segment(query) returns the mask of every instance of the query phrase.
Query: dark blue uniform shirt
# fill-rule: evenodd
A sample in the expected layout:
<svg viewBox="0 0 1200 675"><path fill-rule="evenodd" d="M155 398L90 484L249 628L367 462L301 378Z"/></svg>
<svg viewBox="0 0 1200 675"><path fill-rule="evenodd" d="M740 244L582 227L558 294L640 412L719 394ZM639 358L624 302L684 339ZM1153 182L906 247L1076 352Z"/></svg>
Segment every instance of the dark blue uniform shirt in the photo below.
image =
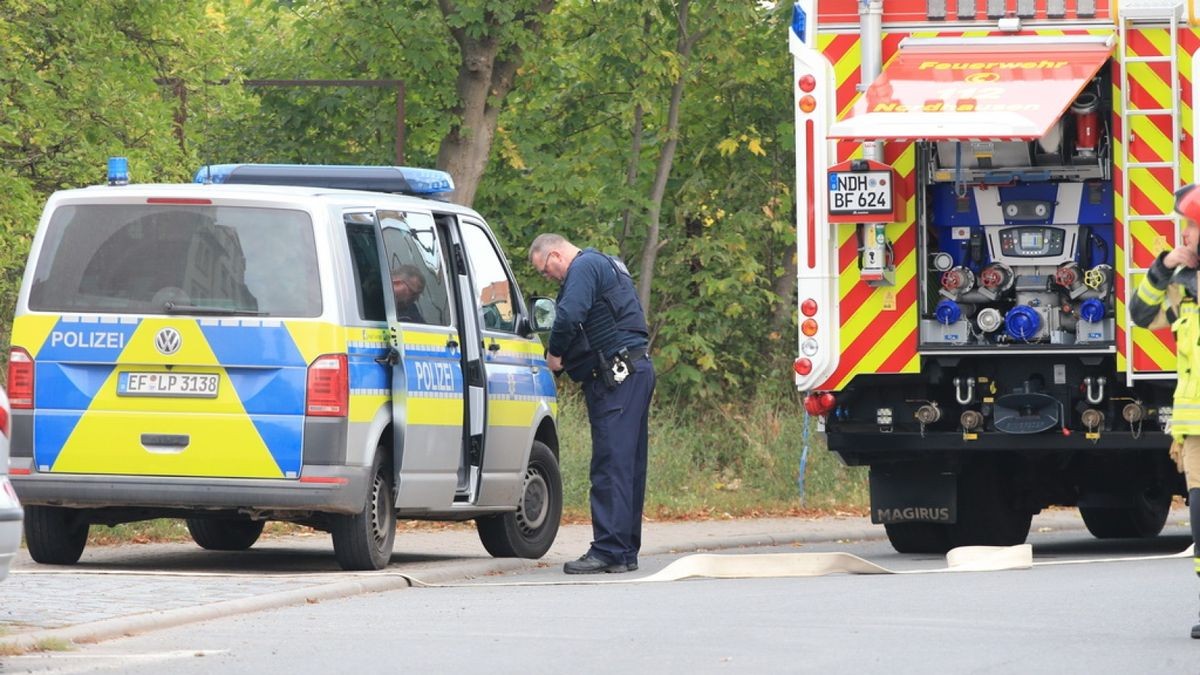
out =
<svg viewBox="0 0 1200 675"><path fill-rule="evenodd" d="M593 248L588 248L581 251L569 265L558 296L555 322L551 331L547 350L550 354L563 357L564 367L572 380L583 381L600 365L597 352L601 352L609 359L622 349L643 348L648 344L648 331L644 314L631 279L623 264Z"/></svg>

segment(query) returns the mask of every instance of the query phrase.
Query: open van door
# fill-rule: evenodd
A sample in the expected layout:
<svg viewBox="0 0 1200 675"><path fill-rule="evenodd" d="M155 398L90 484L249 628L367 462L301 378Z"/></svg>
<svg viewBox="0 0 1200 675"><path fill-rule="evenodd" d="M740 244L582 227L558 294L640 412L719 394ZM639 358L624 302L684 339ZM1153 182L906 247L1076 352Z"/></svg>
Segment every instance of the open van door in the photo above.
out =
<svg viewBox="0 0 1200 675"><path fill-rule="evenodd" d="M425 212L377 211L389 331L393 357L392 398L395 455L397 459L398 492L396 505L398 509L427 510L447 509L453 503L462 462L462 440L465 382L463 375L460 330L448 288L449 267L445 243L440 239L432 215Z"/></svg>

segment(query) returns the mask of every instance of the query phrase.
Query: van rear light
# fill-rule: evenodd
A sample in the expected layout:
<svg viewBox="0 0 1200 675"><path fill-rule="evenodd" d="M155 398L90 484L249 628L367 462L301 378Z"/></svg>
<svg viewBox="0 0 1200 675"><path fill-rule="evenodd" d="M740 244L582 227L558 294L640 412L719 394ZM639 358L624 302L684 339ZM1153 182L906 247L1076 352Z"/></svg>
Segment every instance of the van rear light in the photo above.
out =
<svg viewBox="0 0 1200 675"><path fill-rule="evenodd" d="M23 348L14 346L10 351L8 374L8 391L11 407L18 409L32 409L34 397L34 363L28 352Z"/></svg>
<svg viewBox="0 0 1200 675"><path fill-rule="evenodd" d="M5 437L10 437L10 417L8 408L0 406L0 433Z"/></svg>
<svg viewBox="0 0 1200 675"><path fill-rule="evenodd" d="M343 417L347 415L349 398L348 387L348 363L346 354L331 354L318 357L308 368L306 388L306 414L310 416Z"/></svg>

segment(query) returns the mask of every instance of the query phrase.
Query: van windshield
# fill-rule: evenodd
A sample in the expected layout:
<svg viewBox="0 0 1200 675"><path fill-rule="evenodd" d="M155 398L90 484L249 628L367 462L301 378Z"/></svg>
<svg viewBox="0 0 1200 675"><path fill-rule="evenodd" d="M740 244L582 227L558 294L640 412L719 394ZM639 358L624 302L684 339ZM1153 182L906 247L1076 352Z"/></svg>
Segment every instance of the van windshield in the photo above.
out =
<svg viewBox="0 0 1200 675"><path fill-rule="evenodd" d="M315 317L321 315L322 307L312 222L307 213L294 210L203 205L145 204L108 205L90 204L58 207L46 231L29 298L29 309L40 311L156 314L181 313L191 307L208 316L221 314L290 317Z"/></svg>

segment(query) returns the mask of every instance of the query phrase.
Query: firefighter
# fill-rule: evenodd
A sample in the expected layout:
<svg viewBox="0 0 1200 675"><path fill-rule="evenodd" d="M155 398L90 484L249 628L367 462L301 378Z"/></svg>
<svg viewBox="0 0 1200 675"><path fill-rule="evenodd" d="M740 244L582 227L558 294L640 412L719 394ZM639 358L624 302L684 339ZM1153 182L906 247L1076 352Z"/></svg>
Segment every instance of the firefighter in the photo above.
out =
<svg viewBox="0 0 1200 675"><path fill-rule="evenodd" d="M1200 373L1193 371L1200 363L1200 315L1197 308L1197 269L1200 265L1200 191L1195 184L1182 187L1175 194L1175 210L1185 221L1181 245L1158 256L1140 283L1130 305L1131 318L1139 326L1153 328L1171 326L1177 346L1177 380L1170 423L1172 442L1170 454L1186 478L1191 526L1194 542L1200 542ZM1192 639L1200 639L1200 623L1191 628ZM1195 571L1200 575L1200 556L1194 558Z"/></svg>

